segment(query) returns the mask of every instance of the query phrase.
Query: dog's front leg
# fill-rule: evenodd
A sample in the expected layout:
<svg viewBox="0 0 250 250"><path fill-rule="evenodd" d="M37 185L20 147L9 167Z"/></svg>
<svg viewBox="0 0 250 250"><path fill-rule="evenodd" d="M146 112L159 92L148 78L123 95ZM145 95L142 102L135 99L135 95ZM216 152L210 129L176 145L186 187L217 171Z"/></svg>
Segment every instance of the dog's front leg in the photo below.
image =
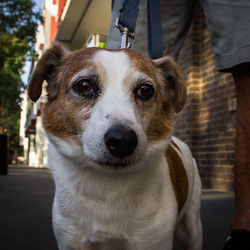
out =
<svg viewBox="0 0 250 250"><path fill-rule="evenodd" d="M92 248L87 248L87 244L84 244L85 243L80 232L68 219L61 215L61 213L58 205L56 201L56 196L55 196L52 213L53 224L53 228L57 243L59 250L92 250ZM83 245L79 242L83 241Z"/></svg>

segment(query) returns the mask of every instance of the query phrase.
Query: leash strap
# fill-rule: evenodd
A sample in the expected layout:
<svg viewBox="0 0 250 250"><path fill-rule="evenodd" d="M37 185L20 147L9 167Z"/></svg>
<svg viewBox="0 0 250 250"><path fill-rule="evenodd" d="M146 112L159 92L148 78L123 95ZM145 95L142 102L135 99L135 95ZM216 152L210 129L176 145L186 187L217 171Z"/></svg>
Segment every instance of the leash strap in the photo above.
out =
<svg viewBox="0 0 250 250"><path fill-rule="evenodd" d="M120 31L122 36L121 43L121 48L128 48L131 46L128 42L128 37L134 39L134 34L136 23L137 16L139 11L139 0L121 0L120 9L120 15L118 19L116 21L116 26Z"/></svg>
<svg viewBox="0 0 250 250"><path fill-rule="evenodd" d="M139 10L138 6L140 1L138 0L122 0L121 2L120 9L120 13L119 22L123 27L127 27L130 33L134 33L136 24L136 21Z"/></svg>
<svg viewBox="0 0 250 250"><path fill-rule="evenodd" d="M147 5L148 9L147 14L147 19L148 23L147 27L148 47L148 51L149 57L154 59L162 57L163 53L162 40L162 34L161 17L160 4L160 0L147 0Z"/></svg>
<svg viewBox="0 0 250 250"><path fill-rule="evenodd" d="M147 0L147 29L148 47L148 51L149 57L154 59L162 57L163 53L162 40L161 12L160 9L160 0ZM139 0L121 0L120 7L120 15L116 22L116 26L120 30L121 34L121 44L120 48L130 48L130 44L128 42L128 37L134 39L135 35L134 33L138 14L139 10Z"/></svg>

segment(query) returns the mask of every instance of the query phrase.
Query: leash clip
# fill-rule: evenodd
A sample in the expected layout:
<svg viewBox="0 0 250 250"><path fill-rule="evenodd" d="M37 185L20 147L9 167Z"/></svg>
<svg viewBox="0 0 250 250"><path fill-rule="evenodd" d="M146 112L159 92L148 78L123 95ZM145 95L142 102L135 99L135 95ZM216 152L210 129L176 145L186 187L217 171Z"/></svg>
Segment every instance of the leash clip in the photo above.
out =
<svg viewBox="0 0 250 250"><path fill-rule="evenodd" d="M119 18L117 18L116 21L115 26L120 30L121 34L121 43L120 48L122 49L126 48L126 49L131 47L131 45L128 41L128 38L134 39L135 37L135 33L133 32L129 32L129 29L126 27L122 26L119 22Z"/></svg>

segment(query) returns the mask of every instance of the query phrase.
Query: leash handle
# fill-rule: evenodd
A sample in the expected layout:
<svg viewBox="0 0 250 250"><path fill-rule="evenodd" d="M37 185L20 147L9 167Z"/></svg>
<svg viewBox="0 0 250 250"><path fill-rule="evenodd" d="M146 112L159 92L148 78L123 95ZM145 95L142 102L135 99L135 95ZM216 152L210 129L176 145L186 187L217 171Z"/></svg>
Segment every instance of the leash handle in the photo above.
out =
<svg viewBox="0 0 250 250"><path fill-rule="evenodd" d="M116 27L120 30L122 38L121 39L121 44L120 48L130 48L130 44L128 41L129 36L130 38L134 39L135 35L134 30L135 32L136 21L139 10L139 0L121 0L120 7L120 15L118 19L117 17L116 23Z"/></svg>

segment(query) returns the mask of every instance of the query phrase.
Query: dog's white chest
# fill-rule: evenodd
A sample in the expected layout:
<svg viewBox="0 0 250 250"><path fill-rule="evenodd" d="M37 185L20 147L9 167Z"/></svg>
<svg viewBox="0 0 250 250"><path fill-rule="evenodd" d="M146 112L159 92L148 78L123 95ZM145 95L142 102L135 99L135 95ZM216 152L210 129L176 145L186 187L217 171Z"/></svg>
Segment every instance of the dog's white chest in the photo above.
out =
<svg viewBox="0 0 250 250"><path fill-rule="evenodd" d="M85 176L81 176L76 171L74 178L71 171L70 181L65 175L63 180L72 185L68 186L62 185L57 190L54 209L54 219L59 221L70 231L74 230L73 236L77 235L81 240L71 239L75 242L80 242L84 245L92 244L101 245L104 247L99 249L117 250L118 243L127 247L123 249L161 249L160 246L166 244L166 237L172 233L177 216L177 206L173 189L169 184L170 180L166 163L163 158L156 160L157 164L153 172L151 168L145 168L143 172L138 172L138 174L124 174L120 176L110 176L89 172L87 171ZM68 168L61 163L61 170ZM105 248L107 244L110 248Z"/></svg>

